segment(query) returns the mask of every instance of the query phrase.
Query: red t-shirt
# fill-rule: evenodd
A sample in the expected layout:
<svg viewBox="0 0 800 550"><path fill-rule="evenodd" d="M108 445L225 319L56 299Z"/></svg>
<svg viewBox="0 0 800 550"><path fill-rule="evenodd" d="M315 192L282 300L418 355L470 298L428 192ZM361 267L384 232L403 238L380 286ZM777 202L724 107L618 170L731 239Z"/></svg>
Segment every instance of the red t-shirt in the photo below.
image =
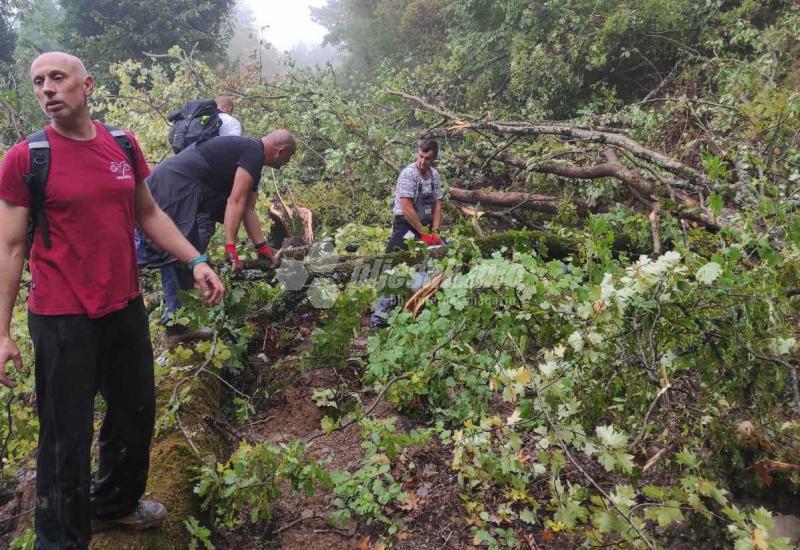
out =
<svg viewBox="0 0 800 550"><path fill-rule="evenodd" d="M73 140L60 135L49 126L45 128L51 148L50 172L45 189L45 213L48 219L51 249L44 248L38 227L29 259L31 282L28 305L33 313L45 315L85 314L94 319L126 307L128 301L139 295L139 282L134 243L134 198L136 181L142 181L151 173L135 138L129 134L134 147L136 166L132 171L126 154L104 126L95 120L96 138L86 141ZM28 143L23 141L11 147L0 166L0 199L17 206L29 207L29 192L23 177L29 170L30 161Z"/></svg>

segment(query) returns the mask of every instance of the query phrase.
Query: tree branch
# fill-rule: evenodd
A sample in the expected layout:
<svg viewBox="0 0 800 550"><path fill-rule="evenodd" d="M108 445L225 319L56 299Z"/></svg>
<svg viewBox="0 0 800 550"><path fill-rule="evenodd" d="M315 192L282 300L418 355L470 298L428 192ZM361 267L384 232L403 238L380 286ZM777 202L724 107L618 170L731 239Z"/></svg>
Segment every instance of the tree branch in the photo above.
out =
<svg viewBox="0 0 800 550"><path fill-rule="evenodd" d="M565 124L505 123L484 119L480 120L453 112L432 104L419 97L386 88L385 92L416 103L424 109L453 121L452 131L479 130L491 130L499 133L515 135L551 135L578 140L617 146L669 172L680 176L698 185L708 184L707 177L695 169L665 155L647 148L632 139L620 134L594 130L588 130Z"/></svg>

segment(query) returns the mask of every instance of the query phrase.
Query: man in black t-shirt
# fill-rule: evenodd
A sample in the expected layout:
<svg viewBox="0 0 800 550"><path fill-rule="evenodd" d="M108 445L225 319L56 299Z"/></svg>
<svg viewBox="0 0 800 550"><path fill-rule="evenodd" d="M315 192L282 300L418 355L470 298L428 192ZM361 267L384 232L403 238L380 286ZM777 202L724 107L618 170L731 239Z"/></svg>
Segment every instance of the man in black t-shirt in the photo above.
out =
<svg viewBox="0 0 800 550"><path fill-rule="evenodd" d="M243 224L261 259L272 261L272 252L267 244L261 224L255 212L256 195L263 165L278 168L289 162L296 149L295 138L286 130L279 128L259 140L236 136L219 136L191 146L156 166L146 183L160 208L169 215L186 238L199 250L204 253L217 223L223 224L226 260L236 267L241 267L235 243L239 227ZM138 238L137 253L140 266L160 267L166 305L165 324L181 304L177 297L178 291L191 289L194 283L188 271L178 263L175 257L161 250L146 238ZM175 342L202 335L190 333L182 326L174 324L167 326L168 337Z"/></svg>

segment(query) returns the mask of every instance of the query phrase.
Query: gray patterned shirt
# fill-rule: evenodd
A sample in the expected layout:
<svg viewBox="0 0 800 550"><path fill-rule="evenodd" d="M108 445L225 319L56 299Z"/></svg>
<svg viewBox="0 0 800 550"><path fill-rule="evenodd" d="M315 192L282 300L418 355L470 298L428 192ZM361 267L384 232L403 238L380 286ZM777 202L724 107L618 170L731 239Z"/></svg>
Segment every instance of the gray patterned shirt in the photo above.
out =
<svg viewBox="0 0 800 550"><path fill-rule="evenodd" d="M429 179L423 179L415 162L407 166L400 174L397 180L393 209L393 214L402 216L403 214L400 198L411 198L413 202L416 199L418 192L425 194L433 192L435 199L441 200L443 196L440 179L438 172L435 168L431 168L431 173Z"/></svg>

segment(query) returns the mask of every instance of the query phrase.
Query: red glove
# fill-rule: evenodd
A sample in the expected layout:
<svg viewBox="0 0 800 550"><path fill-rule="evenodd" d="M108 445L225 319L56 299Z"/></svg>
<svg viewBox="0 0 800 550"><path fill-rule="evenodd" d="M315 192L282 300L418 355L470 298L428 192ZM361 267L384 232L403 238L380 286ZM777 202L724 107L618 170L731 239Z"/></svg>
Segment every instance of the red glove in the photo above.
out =
<svg viewBox="0 0 800 550"><path fill-rule="evenodd" d="M428 234L421 234L420 239L428 246L435 246L443 244L441 240L435 232L432 232Z"/></svg>
<svg viewBox="0 0 800 550"><path fill-rule="evenodd" d="M254 245L256 250L258 263L266 267L278 267L280 264L280 260L275 259L272 249L267 244L266 241Z"/></svg>
<svg viewBox="0 0 800 550"><path fill-rule="evenodd" d="M274 255L272 250L265 241L255 245L256 252L258 256L264 255L271 259L272 259Z"/></svg>
<svg viewBox="0 0 800 550"><path fill-rule="evenodd" d="M235 244L231 243L227 243L224 247L225 251L224 256L225 262L231 265L236 269L242 269L242 263L238 255L237 249Z"/></svg>

